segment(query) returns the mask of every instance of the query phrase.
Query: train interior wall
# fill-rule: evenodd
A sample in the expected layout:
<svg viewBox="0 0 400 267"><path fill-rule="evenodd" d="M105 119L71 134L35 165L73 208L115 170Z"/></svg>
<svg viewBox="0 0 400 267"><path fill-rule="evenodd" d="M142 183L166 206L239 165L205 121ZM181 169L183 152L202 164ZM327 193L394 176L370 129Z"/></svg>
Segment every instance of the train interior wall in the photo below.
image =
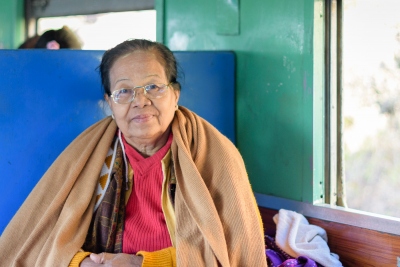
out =
<svg viewBox="0 0 400 267"><path fill-rule="evenodd" d="M323 185L322 177L314 177L313 172L314 168L313 147L313 95L315 89L322 90L314 85L313 69L314 55L314 10L321 1L305 0L294 1L286 0L258 0L240 1L240 5L234 6L237 1L201 0L186 1L180 0L172 0L164 2L164 43L174 50L233 50L236 54L236 134L238 147L244 158L251 182L255 191L261 193L299 201L312 202L323 193L322 187L312 185Z"/></svg>
<svg viewBox="0 0 400 267"><path fill-rule="evenodd" d="M161 14L162 21L158 21L158 29L162 29L161 40L174 51L194 51L221 50L234 51L236 56L236 93L235 104L236 126L236 143L244 158L252 185L256 192L310 203L323 193L323 177L316 177L321 180L316 181L313 151L313 102L315 90L323 90L314 84L314 16L316 4L322 2L317 0L252 0L242 1L198 0L187 1L179 0L156 0L156 11ZM15 48L21 43L23 34L23 0L7 0L0 3L0 42L4 48Z"/></svg>
<svg viewBox="0 0 400 267"><path fill-rule="evenodd" d="M0 2L0 49L16 48L23 41L24 37L24 0L5 0Z"/></svg>

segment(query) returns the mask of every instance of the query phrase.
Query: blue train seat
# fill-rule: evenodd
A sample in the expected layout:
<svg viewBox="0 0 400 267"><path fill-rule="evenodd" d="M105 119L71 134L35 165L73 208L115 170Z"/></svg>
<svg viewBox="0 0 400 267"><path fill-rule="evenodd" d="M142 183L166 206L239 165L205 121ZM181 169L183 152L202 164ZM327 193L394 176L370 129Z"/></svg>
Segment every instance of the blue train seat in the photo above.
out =
<svg viewBox="0 0 400 267"><path fill-rule="evenodd" d="M0 154L0 168L2 172L0 190L0 233L1 233L37 182L54 160L75 137L89 126L108 115L107 109L103 98L99 75L96 69L100 62L103 51L63 50L0 50ZM179 79L182 85L182 90L179 104L189 108L210 122L231 140L235 142L234 111L235 100L234 67L235 58L233 52L174 52L184 74Z"/></svg>

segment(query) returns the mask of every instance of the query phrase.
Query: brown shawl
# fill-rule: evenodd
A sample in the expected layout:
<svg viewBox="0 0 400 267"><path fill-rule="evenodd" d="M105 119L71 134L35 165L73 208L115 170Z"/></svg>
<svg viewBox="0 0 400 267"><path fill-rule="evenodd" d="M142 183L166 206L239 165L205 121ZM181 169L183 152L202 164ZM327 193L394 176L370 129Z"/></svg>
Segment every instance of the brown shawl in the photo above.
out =
<svg viewBox="0 0 400 267"><path fill-rule="evenodd" d="M243 161L239 153L232 143L208 123L188 110L182 107L176 113L172 126L173 136L172 151L177 180L177 189L175 199L177 258L177 266L266 266L264 248L263 233L259 223L258 211L247 176ZM92 126L75 139L56 160L33 190L0 237L0 254L1 264L5 266L67 266L74 255L80 248L84 242L92 217L95 198L94 191L106 154L115 134L117 127L112 118L107 118Z"/></svg>

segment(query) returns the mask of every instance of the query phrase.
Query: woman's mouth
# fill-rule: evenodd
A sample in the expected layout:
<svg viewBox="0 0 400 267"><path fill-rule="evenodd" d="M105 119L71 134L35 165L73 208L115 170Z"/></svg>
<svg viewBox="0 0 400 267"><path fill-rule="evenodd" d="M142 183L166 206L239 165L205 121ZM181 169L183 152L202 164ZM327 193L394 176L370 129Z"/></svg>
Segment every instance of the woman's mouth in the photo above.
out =
<svg viewBox="0 0 400 267"><path fill-rule="evenodd" d="M143 123L149 121L153 116L154 115L146 114L142 114L140 115L136 115L132 120L137 123Z"/></svg>

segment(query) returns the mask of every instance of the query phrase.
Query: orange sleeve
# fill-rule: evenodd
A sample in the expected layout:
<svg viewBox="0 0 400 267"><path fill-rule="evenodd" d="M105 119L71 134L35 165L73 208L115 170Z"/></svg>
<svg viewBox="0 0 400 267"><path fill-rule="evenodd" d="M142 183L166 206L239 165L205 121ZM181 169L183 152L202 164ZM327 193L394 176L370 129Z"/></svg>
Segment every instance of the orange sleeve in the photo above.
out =
<svg viewBox="0 0 400 267"><path fill-rule="evenodd" d="M142 267L176 267L176 249L173 247L169 247L164 249L152 252L138 251L137 255L143 256L143 260Z"/></svg>
<svg viewBox="0 0 400 267"><path fill-rule="evenodd" d="M143 257L142 267L176 267L176 251L174 247L169 247L158 251L150 252L140 251L136 254ZM80 251L75 254L70 263L68 267L79 267L80 263L88 256L92 253L90 252L82 252Z"/></svg>
<svg viewBox="0 0 400 267"><path fill-rule="evenodd" d="M79 267L81 262L88 256L92 253L90 252L86 252L80 251L76 253L72 259L69 265L69 267Z"/></svg>

